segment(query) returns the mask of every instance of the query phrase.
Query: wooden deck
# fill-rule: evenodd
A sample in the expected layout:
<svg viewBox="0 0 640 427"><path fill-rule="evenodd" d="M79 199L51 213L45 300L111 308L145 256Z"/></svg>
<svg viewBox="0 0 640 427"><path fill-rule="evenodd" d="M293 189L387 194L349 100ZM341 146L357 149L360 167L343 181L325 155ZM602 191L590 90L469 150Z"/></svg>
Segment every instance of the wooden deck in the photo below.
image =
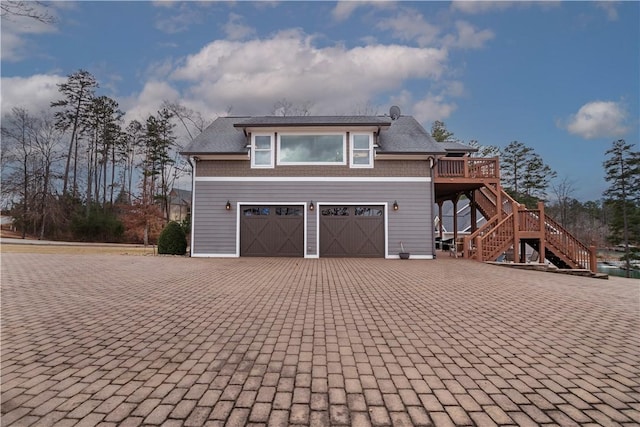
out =
<svg viewBox="0 0 640 427"><path fill-rule="evenodd" d="M539 202L536 209L530 209L516 201L503 190L500 183L499 158L443 157L438 159L434 172L435 200L439 207L439 217L442 218L442 204L446 201L452 201L455 207L460 197L464 195L469 199L471 208L471 234L459 239L457 235L457 209L454 209L454 238L458 245L462 256L480 261L495 261L508 250L513 250L514 260L524 262L525 245L529 245L540 254L544 254L540 261L546 260L561 268L596 270L596 254L595 247L585 245L557 222L545 214L543 202ZM481 228L475 228L477 212L481 213L487 221Z"/></svg>

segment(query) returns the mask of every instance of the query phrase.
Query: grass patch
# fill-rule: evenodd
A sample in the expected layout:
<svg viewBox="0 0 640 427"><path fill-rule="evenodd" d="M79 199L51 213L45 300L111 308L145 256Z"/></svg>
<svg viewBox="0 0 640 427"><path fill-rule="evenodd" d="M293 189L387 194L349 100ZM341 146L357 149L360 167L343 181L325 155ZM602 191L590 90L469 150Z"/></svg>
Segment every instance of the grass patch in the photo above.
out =
<svg viewBox="0 0 640 427"><path fill-rule="evenodd" d="M146 248L142 246L126 245L119 246L119 245L52 245L30 244L21 244L3 243L0 247L0 253L28 253L51 254L81 254L83 255L92 254L134 255L154 255L158 252L152 245Z"/></svg>

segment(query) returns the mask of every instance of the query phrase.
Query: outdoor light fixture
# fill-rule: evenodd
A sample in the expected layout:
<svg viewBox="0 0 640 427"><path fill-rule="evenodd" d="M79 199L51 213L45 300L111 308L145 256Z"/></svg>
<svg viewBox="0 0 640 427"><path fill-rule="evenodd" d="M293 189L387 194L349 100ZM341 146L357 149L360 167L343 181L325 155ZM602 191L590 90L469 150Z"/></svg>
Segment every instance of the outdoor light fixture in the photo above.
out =
<svg viewBox="0 0 640 427"><path fill-rule="evenodd" d="M393 206L393 210L395 211L399 210L399 206L397 201L398 200L394 201Z"/></svg>
<svg viewBox="0 0 640 427"><path fill-rule="evenodd" d="M309 210L312 211L314 211L315 207L313 201L311 201L309 206Z"/></svg>
<svg viewBox="0 0 640 427"><path fill-rule="evenodd" d="M225 209L229 211L230 209L231 211L231 205L230 201L227 201L226 206L225 204Z"/></svg>

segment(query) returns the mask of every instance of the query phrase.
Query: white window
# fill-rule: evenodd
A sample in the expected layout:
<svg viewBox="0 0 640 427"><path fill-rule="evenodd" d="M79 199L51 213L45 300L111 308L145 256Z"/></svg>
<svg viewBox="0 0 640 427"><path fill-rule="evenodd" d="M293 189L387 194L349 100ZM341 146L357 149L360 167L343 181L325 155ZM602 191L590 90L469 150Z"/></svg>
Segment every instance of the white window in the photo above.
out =
<svg viewBox="0 0 640 427"><path fill-rule="evenodd" d="M369 133L350 133L350 146L351 168L373 168L373 158L374 154L373 149L373 135Z"/></svg>
<svg viewBox="0 0 640 427"><path fill-rule="evenodd" d="M346 134L342 133L334 134L278 133L278 165L346 165Z"/></svg>
<svg viewBox="0 0 640 427"><path fill-rule="evenodd" d="M274 159L273 134L252 134L251 139L251 168L274 168Z"/></svg>

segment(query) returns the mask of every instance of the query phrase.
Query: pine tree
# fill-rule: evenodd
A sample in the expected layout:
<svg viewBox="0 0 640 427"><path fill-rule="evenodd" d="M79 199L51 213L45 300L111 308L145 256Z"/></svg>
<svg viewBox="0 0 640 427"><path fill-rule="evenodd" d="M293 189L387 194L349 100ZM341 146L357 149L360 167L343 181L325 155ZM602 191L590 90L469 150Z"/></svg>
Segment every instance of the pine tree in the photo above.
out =
<svg viewBox="0 0 640 427"><path fill-rule="evenodd" d="M65 97L61 100L51 103L51 107L59 107L63 109L55 113L56 123L59 128L65 131L71 128L71 134L63 181L63 195L67 195L72 155L74 160L73 165L73 189L74 197L76 192L78 153L78 135L81 129L81 125L88 115L91 104L94 94L94 89L99 86L93 75L87 71L81 69L75 73L68 76L67 82L58 85L60 91Z"/></svg>
<svg viewBox="0 0 640 427"><path fill-rule="evenodd" d="M445 123L436 119L431 128L431 135L436 142L446 142L451 141L454 133L448 130L447 129Z"/></svg>
<svg viewBox="0 0 640 427"><path fill-rule="evenodd" d="M510 193L515 199L533 204L539 199L544 199L546 196L546 190L549 185L551 179L555 177L556 173L551 169L533 149L518 141L513 141L501 152L501 169L502 183L506 191Z"/></svg>
<svg viewBox="0 0 640 427"><path fill-rule="evenodd" d="M627 277L629 277L631 256L630 241L637 243L640 239L640 152L632 150L634 146L621 139L613 142L612 147L604 153L609 158L603 162L605 173L605 180L611 184L604 194L606 202L612 211L612 217L609 224L610 230L609 240L615 244L622 242L625 249L625 257L627 265Z"/></svg>

